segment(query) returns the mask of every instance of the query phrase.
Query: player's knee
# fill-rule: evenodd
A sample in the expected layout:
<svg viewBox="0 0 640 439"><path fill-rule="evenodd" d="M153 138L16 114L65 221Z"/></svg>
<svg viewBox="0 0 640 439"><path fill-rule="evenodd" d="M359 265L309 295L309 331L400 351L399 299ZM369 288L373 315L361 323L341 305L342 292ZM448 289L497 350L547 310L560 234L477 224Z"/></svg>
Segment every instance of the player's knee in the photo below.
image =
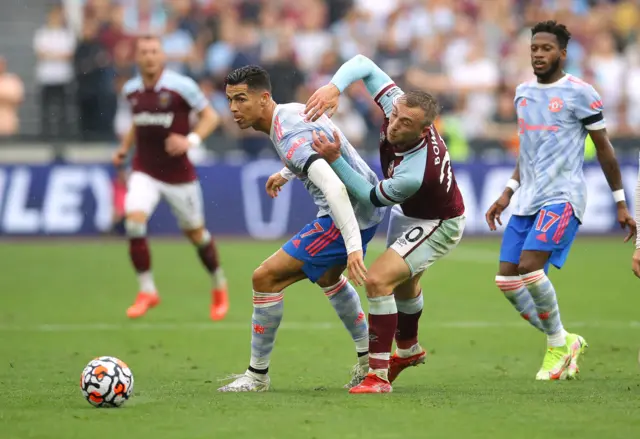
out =
<svg viewBox="0 0 640 439"><path fill-rule="evenodd" d="M139 216L127 215L125 222L125 228L127 236L132 237L142 237L146 236L147 232L147 225L146 216Z"/></svg>
<svg viewBox="0 0 640 439"><path fill-rule="evenodd" d="M183 230L183 233L192 244L199 246L206 244L211 240L211 236L209 232L203 227L198 228Z"/></svg>
<svg viewBox="0 0 640 439"><path fill-rule="evenodd" d="M274 288L274 277L266 266L262 264L253 272L252 279L253 290L260 292L271 292Z"/></svg>
<svg viewBox="0 0 640 439"><path fill-rule="evenodd" d="M518 272L520 275L524 275L541 269L545 266L544 265L540 266L540 265L541 264L534 260L528 260L522 259L524 260L521 260L518 266Z"/></svg>
<svg viewBox="0 0 640 439"><path fill-rule="evenodd" d="M380 297L388 295L392 293L392 291L382 277L373 273L369 273L365 281L365 286L366 292L368 297Z"/></svg>

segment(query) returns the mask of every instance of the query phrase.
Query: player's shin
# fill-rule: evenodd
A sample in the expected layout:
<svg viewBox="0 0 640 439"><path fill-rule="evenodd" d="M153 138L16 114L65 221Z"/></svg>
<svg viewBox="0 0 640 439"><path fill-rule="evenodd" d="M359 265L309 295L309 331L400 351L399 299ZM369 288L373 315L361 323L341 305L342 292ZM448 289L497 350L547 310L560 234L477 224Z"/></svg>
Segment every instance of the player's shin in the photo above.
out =
<svg viewBox="0 0 640 439"><path fill-rule="evenodd" d="M224 288L226 287L226 279L222 269L220 266L218 254L213 238L210 233L210 232L205 229L201 234L201 238L197 244L198 255L202 263L212 277L213 289Z"/></svg>
<svg viewBox="0 0 640 439"><path fill-rule="evenodd" d="M517 276L502 276L498 275L495 279L496 284L500 290L504 293L504 297L507 299L523 318L540 331L545 332L538 315L536 306L530 292L525 286L521 277Z"/></svg>
<svg viewBox="0 0 640 439"><path fill-rule="evenodd" d="M558 347L566 345L566 332L563 327L560 317L560 313L555 290L551 282L543 270L541 269L525 274L521 275L525 286L530 293L536 307L537 313L544 331L548 338L548 343L549 347Z"/></svg>
<svg viewBox="0 0 640 439"><path fill-rule="evenodd" d="M283 292L273 293L264 293L253 291L253 298L252 332L251 345L251 356L250 365L248 370L256 379L267 374L270 362L270 358L274 345L277 332L283 316Z"/></svg>
<svg viewBox="0 0 640 439"><path fill-rule="evenodd" d="M370 373L373 373L383 380L388 381L388 371L392 347L394 336L398 321L398 316L396 303L393 295L388 295L377 297L369 297L369 361Z"/></svg>
<svg viewBox="0 0 640 439"><path fill-rule="evenodd" d="M151 257L146 234L146 225L147 224L127 219L125 223L126 230L129 241L129 253L132 264L136 272L139 284L139 292L147 294L156 294L156 289L151 270Z"/></svg>
<svg viewBox="0 0 640 439"><path fill-rule="evenodd" d="M421 316L423 308L423 296L421 291L416 297L406 300L395 299L398 314L397 327L395 334L396 346L396 355L401 358L407 358L420 353L422 349L418 342L418 332L419 320Z"/></svg>
<svg viewBox="0 0 640 439"><path fill-rule="evenodd" d="M354 341L358 358L359 364L364 367L368 366L368 352L369 344L367 319L361 305L360 299L355 289L348 281L346 277L341 276L339 281L335 285L323 288L325 294Z"/></svg>

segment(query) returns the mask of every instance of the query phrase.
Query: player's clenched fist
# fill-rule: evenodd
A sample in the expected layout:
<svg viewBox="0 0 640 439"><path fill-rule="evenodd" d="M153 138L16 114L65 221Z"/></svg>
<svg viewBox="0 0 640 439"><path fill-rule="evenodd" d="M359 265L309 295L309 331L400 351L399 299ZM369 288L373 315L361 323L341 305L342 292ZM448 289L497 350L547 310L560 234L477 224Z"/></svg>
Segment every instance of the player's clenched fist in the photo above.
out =
<svg viewBox="0 0 640 439"><path fill-rule="evenodd" d="M268 195L272 198L277 197L282 188L288 181L287 179L282 176L280 172L276 172L269 177L266 183L266 187L265 188Z"/></svg>
<svg viewBox="0 0 640 439"><path fill-rule="evenodd" d="M124 163L127 156L128 150L122 147L121 146L114 154L112 158L112 162L115 167L117 168L121 167Z"/></svg>
<svg viewBox="0 0 640 439"><path fill-rule="evenodd" d="M178 156L186 153L190 147L190 143L186 136L174 133L171 133L165 140L165 149L168 154L172 156Z"/></svg>
<svg viewBox="0 0 640 439"><path fill-rule="evenodd" d="M502 225L501 219L500 217L502 213L508 206L510 202L510 197L507 193L503 193L497 201L493 203L486 213L485 218L490 230L493 231L497 230L496 221L501 227Z"/></svg>
<svg viewBox="0 0 640 439"><path fill-rule="evenodd" d="M338 107L340 91L335 85L330 83L320 88L311 96L307 102L305 110L305 114L310 121L315 121L321 117L325 112L328 117L332 117Z"/></svg>
<svg viewBox="0 0 640 439"><path fill-rule="evenodd" d="M362 250L358 250L353 252L348 255L347 266L348 273L349 279L357 285L360 286L364 285L364 281L366 280L366 276L367 270L363 260L363 254Z"/></svg>

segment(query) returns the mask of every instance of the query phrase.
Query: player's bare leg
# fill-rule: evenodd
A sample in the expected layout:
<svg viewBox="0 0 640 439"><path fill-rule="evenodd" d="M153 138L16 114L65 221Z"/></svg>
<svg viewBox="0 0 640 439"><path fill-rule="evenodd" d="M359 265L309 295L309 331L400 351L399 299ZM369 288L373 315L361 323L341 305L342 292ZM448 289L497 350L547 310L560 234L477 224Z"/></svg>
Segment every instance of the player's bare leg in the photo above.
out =
<svg viewBox="0 0 640 439"><path fill-rule="evenodd" d="M567 333L561 321L559 308L555 290L551 282L545 273L544 268L550 256L550 252L526 250L522 252L518 269L525 285L531 294L544 331L547 336L547 351L541 368L536 376L536 380L556 380L575 377L578 372L578 359L584 352L587 346L585 340L579 335Z"/></svg>
<svg viewBox="0 0 640 439"><path fill-rule="evenodd" d="M330 268L316 283L320 286L355 343L356 353L358 361L351 371L351 380L343 387L351 388L361 383L364 379L368 371L369 361L368 351L369 343L367 319L361 305L359 296L356 290L342 274L347 267L343 265Z"/></svg>
<svg viewBox="0 0 640 439"><path fill-rule="evenodd" d="M210 316L212 320L222 320L226 315L228 311L229 305L227 285L223 270L220 265L218 253L212 236L206 228L202 227L198 227L190 230L184 230L184 234L198 250L198 255L202 263L211 276L212 282Z"/></svg>
<svg viewBox="0 0 640 439"><path fill-rule="evenodd" d="M400 373L406 368L420 365L425 363L427 353L420 345L418 341L418 334L419 320L421 316L423 308L423 297L420 285L420 280L424 272L420 272L399 285L393 290L398 311L398 320L397 329L395 334L396 346L396 351L392 356L390 360L389 373L389 382L393 383Z"/></svg>
<svg viewBox="0 0 640 439"><path fill-rule="evenodd" d="M527 321L534 327L544 333L544 329L538 315L534 301L529 291L525 286L518 269L518 265L504 261L500 261L499 271L495 279L496 284L503 293L505 298L510 302L523 319Z"/></svg>
<svg viewBox="0 0 640 439"><path fill-rule="evenodd" d="M351 389L349 393L388 393L392 391L388 376L392 345L398 322L398 312L396 302L393 294L394 288L411 277L411 271L403 258L395 250L388 249L370 266L365 284L369 306L369 373L361 384Z"/></svg>
<svg viewBox="0 0 640 439"><path fill-rule="evenodd" d="M133 211L126 214L125 226L129 242L129 254L138 279L139 286L137 296L134 304L127 309L127 316L131 318L138 318L145 314L149 309L154 307L159 303L159 299L151 270L151 259L147 237L147 213L140 211Z"/></svg>

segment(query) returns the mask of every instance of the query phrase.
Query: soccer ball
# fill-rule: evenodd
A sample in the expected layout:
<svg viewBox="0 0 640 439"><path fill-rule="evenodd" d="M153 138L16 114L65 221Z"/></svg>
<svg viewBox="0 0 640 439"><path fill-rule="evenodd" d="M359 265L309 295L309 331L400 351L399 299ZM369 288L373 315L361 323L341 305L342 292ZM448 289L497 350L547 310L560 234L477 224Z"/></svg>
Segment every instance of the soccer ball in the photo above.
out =
<svg viewBox="0 0 640 439"><path fill-rule="evenodd" d="M81 375L80 385L82 393L88 402L96 407L119 407L130 398L133 390L134 382L133 374L127 365L116 357L102 356L91 360L84 369Z"/></svg>

